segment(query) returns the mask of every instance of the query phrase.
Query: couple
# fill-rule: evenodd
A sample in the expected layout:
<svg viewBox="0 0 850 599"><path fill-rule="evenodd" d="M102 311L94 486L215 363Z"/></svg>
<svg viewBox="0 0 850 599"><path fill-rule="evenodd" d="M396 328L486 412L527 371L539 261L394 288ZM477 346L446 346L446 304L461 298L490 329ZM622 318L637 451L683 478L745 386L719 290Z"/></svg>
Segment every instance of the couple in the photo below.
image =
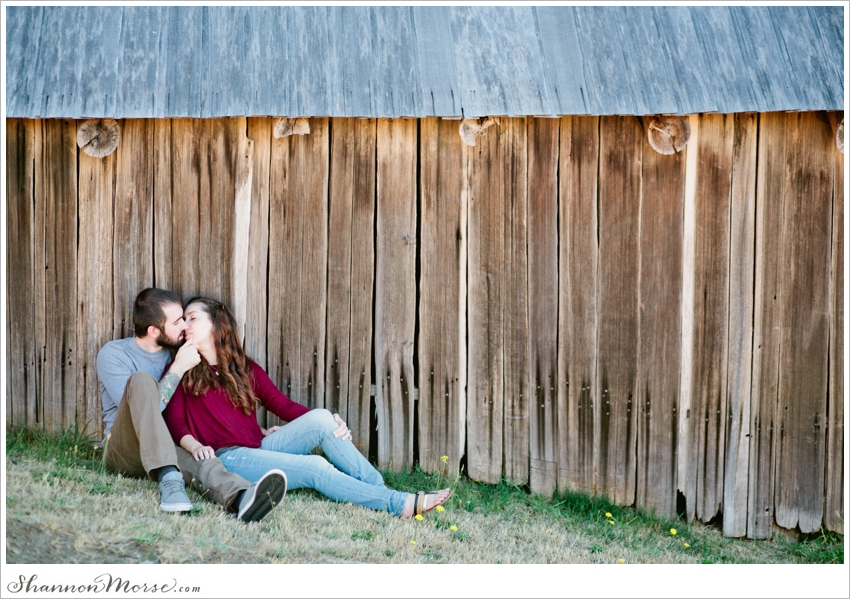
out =
<svg viewBox="0 0 850 599"><path fill-rule="evenodd" d="M348 428L339 416L322 409L312 410L287 398L272 382L266 373L243 353L234 316L225 305L213 299L197 297L188 302L184 311L176 293L151 287L138 294L133 307L134 337L108 342L97 355L97 369L105 420L104 461L107 469L130 476L151 477L158 481L163 512L191 511L192 505L185 491L185 481L247 522L260 520L282 500L287 488L311 488L336 501L346 501L406 518L431 510L449 497L449 490L410 494L387 489L379 472L354 448ZM256 407L262 406L289 423L266 430L257 425ZM310 452L320 446L327 460Z"/></svg>

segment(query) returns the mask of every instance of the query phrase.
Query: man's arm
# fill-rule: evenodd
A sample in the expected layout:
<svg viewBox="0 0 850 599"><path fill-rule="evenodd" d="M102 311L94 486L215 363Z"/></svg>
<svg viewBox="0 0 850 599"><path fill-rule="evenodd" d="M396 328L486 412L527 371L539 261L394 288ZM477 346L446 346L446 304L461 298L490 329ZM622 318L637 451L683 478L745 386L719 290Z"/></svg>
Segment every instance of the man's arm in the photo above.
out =
<svg viewBox="0 0 850 599"><path fill-rule="evenodd" d="M180 347L170 368L162 377L159 382L160 400L160 411L164 410L181 381L183 374L196 365L200 363L200 356L195 345L187 343Z"/></svg>

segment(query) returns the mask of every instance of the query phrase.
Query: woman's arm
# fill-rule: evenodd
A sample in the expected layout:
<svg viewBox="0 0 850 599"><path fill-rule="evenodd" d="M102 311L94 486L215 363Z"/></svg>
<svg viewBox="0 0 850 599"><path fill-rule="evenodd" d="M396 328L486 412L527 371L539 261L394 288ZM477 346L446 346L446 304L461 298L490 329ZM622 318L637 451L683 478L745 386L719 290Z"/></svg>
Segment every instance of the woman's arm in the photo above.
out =
<svg viewBox="0 0 850 599"><path fill-rule="evenodd" d="M186 434L181 438L179 443L181 447L191 454L196 461L215 457L215 452L212 447L204 445L198 441L195 437L190 434Z"/></svg>
<svg viewBox="0 0 850 599"><path fill-rule="evenodd" d="M291 400L275 386L264 370L256 364L252 362L251 366L253 378L253 391L264 407L283 420L290 422L310 411L307 407Z"/></svg>

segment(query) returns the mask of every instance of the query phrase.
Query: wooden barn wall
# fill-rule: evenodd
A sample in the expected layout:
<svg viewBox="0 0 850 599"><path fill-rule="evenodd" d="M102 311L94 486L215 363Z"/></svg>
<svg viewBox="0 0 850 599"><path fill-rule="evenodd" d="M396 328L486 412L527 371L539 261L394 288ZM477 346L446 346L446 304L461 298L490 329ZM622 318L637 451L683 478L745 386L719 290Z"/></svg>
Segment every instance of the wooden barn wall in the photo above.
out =
<svg viewBox="0 0 850 599"><path fill-rule="evenodd" d="M470 147L459 141L457 120L310 119L311 134L274 139L272 118L124 120L118 150L96 160L77 150L74 120L7 120L6 203L7 235L7 424L61 428L76 423L98 433L102 426L94 361L98 350L107 340L131 335L131 298L147 285L171 288L185 300L198 293L219 297L233 307L249 352L297 402L337 411L347 420L359 450L385 468L405 469L417 461L428 472L465 473L488 483L505 477L542 493L581 489L672 517L683 506L688 519L719 520L728 536L769 537L774 526L810 532L822 527L843 533L843 157L834 143L834 116L809 112L690 116L691 139L684 152L664 157L650 148L641 119L630 116L503 119ZM275 424L274 415L260 413L261 422Z"/></svg>

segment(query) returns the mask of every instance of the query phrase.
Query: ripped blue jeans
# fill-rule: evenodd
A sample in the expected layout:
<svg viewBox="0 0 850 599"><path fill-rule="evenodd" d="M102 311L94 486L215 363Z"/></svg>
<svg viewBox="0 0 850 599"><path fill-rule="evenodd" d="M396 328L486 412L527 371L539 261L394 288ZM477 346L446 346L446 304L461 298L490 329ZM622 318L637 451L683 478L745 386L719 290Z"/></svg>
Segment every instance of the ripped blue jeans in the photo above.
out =
<svg viewBox="0 0 850 599"><path fill-rule="evenodd" d="M288 489L308 488L313 489L336 501L348 502L377 510L382 510L398 516L402 514L408 494L388 489L381 475L357 449L351 441L334 437L333 433L338 426L331 413L323 409L316 409L283 426L275 432L265 437L258 449L240 447L221 454L220 459L227 470L238 474L252 483L257 481L269 470L277 468L286 473ZM327 459L321 456L309 454L317 445L321 447Z"/></svg>

